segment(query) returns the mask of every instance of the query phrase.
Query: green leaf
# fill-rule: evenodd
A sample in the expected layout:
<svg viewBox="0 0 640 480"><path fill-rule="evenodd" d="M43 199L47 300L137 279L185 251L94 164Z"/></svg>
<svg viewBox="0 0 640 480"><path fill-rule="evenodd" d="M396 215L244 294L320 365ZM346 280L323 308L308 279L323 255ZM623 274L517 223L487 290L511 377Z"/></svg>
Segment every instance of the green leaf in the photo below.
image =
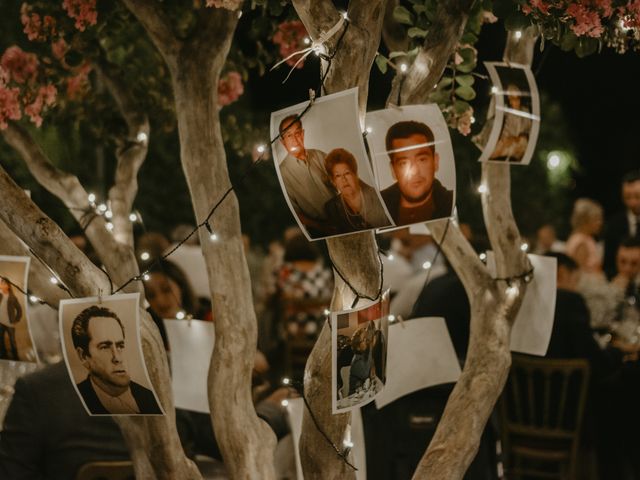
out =
<svg viewBox="0 0 640 480"><path fill-rule="evenodd" d="M472 87L468 86L461 86L455 89L455 94L462 99L465 100L469 101L474 99L476 95L475 91Z"/></svg>
<svg viewBox="0 0 640 480"><path fill-rule="evenodd" d="M586 56L590 55L594 53L598 50L599 43L597 39L585 37L578 38L578 41L575 50L578 57L582 58Z"/></svg>
<svg viewBox="0 0 640 480"><path fill-rule="evenodd" d="M465 112L470 108L470 104L468 102L460 100L455 100L453 107L455 113L459 115Z"/></svg>
<svg viewBox="0 0 640 480"><path fill-rule="evenodd" d="M378 54L375 58L375 62L382 74L386 73L388 69L388 63L387 59L383 56Z"/></svg>
<svg viewBox="0 0 640 480"><path fill-rule="evenodd" d="M462 36L460 42L460 43L465 44L470 44L474 45L478 40L478 37L472 32L465 32Z"/></svg>
<svg viewBox="0 0 640 480"><path fill-rule="evenodd" d="M453 77L443 76L437 84L438 88L443 88L447 87L451 85L453 81Z"/></svg>
<svg viewBox="0 0 640 480"><path fill-rule="evenodd" d="M415 37L421 38L425 38L427 34L427 31L423 29L416 27L410 27L407 33L409 37L412 38L417 38Z"/></svg>
<svg viewBox="0 0 640 480"><path fill-rule="evenodd" d="M531 19L527 16L520 12L514 12L505 19L505 28L510 31L523 30L531 25Z"/></svg>
<svg viewBox="0 0 640 480"><path fill-rule="evenodd" d="M414 24L413 17L412 13L409 10L402 6L399 5L395 7L393 14L394 19L401 24L412 25Z"/></svg>
<svg viewBox="0 0 640 480"><path fill-rule="evenodd" d="M564 51L570 51L577 47L578 42L578 38L571 32L567 32L562 38L560 44L560 48Z"/></svg>
<svg viewBox="0 0 640 480"><path fill-rule="evenodd" d="M468 75L459 75L455 77L457 83L461 86L467 87L471 87L474 83L475 82L475 78L471 75L466 74Z"/></svg>
<svg viewBox="0 0 640 480"><path fill-rule="evenodd" d="M392 59L403 56L407 56L408 54L408 52L402 51L394 51L389 53L389 59Z"/></svg>

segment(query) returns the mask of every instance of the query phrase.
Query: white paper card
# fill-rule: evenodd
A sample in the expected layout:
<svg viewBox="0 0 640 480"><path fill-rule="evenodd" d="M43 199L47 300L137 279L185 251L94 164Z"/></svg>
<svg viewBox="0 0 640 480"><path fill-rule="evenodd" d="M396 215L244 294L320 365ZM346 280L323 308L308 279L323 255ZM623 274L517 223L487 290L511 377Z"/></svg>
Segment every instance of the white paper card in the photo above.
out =
<svg viewBox="0 0 640 480"><path fill-rule="evenodd" d="M421 389L440 384L456 382L460 375L461 370L444 318L440 317L422 317L399 323L395 322L389 326L389 341L387 371L387 382L384 389L375 399L376 407L380 409L403 396Z"/></svg>
<svg viewBox="0 0 640 480"><path fill-rule="evenodd" d="M197 320L185 320L165 319L164 323L170 347L173 394L176 408L205 413L210 413L208 401L207 386L207 376L215 339L214 326L212 322Z"/></svg>
<svg viewBox="0 0 640 480"><path fill-rule="evenodd" d="M556 277L557 263L556 258L530 254L527 256L534 269L533 280L528 284L523 302L514 323L511 334L510 349L515 352L541 356L546 354L551 336L554 320L556 296L557 291L556 284ZM495 277L495 257L490 250L487 254L487 266L491 275Z"/></svg>

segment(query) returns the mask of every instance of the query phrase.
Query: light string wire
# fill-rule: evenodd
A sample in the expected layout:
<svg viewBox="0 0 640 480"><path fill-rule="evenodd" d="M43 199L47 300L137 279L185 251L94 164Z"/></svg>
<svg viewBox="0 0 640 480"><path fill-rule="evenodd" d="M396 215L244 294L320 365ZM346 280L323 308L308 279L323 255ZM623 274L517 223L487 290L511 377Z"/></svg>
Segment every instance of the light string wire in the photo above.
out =
<svg viewBox="0 0 640 480"><path fill-rule="evenodd" d="M314 413L304 392L304 386L302 383L290 380L289 385L293 387L300 395L311 418L316 428L335 452L342 460L348 466L355 471L359 469L349 461L348 457L350 448L341 449L336 445L321 427L319 422Z"/></svg>

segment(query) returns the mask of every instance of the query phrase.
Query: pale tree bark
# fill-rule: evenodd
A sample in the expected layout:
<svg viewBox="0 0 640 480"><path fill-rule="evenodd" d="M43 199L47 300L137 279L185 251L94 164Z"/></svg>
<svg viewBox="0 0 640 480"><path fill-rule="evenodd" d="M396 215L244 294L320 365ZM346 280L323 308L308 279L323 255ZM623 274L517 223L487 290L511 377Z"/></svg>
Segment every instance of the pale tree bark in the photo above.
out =
<svg viewBox="0 0 640 480"><path fill-rule="evenodd" d="M462 478L478 449L482 432L506 381L511 362L510 337L512 327L526 290L527 279L518 278L509 282L491 280L486 270L482 271L469 245L455 228L444 240L442 247L448 259L462 280L469 298L471 310L470 339L463 371L450 397L435 434L413 477L446 480ZM482 166L482 181L488 191L482 195L483 213L488 234L495 255L497 278L520 277L530 270L530 264L520 248L522 241L511 209L510 188L510 165L485 162ZM536 35L529 29L520 40L509 34L504 60L531 65ZM431 227L436 237L443 235L445 226L440 223Z"/></svg>
<svg viewBox="0 0 640 480"><path fill-rule="evenodd" d="M506 283L493 281L488 272L454 222L442 221L430 225L434 237L442 242L444 252L463 282L471 303L471 338L465 368L448 404L435 437L416 471L414 478L454 479L462 477L477 450L482 431L505 382L510 364L509 342L511 327L527 286L523 278L514 280L508 294ZM390 103L410 104L426 102L455 49L464 29L472 2L440 2L432 25L421 49L407 73L396 78L390 96ZM498 277L519 276L530 268L526 257L520 249L520 236L511 211L508 165L483 165L483 180L490 191L483 199L483 209L491 242L496 255ZM338 443L347 420L342 416L330 417L330 348L329 335L325 328L307 364L304 383L310 388L306 396L316 403L316 409L322 409L321 424ZM324 440L318 436L309 420L305 417L301 450L305 472L311 478L344 478L345 467L330 449L321 450ZM298 13L313 36L334 23L335 16L327 2L293 1ZM336 84L339 89L367 83L369 70L361 71L352 67L339 73L343 77ZM342 267L341 271L355 283L360 270L372 265L360 257L367 248L346 250L355 269ZM333 307L345 305L350 292L339 281ZM344 240L339 239L328 242L335 259L337 247ZM370 272L363 282L370 289L377 279ZM516 48L509 47L511 52L520 52L526 44L529 48L534 43L529 40ZM361 46L347 43L346 53ZM361 106L366 98L361 89ZM392 31L388 23L384 30ZM355 18L350 9L348 17ZM518 56L519 63L527 62ZM355 74L352 84L350 74Z"/></svg>
<svg viewBox="0 0 640 480"><path fill-rule="evenodd" d="M200 228L200 238L209 276L216 335L216 343L209 370L208 385L209 401L214 431L231 478L264 479L274 478L273 453L275 438L269 427L256 416L251 397L251 375L257 340L257 325L252 301L249 274L242 246L238 206L235 194L231 193L220 204L209 224L220 240L212 242L206 229ZM220 201L231 185L228 173L219 120L217 97L217 86L239 15L234 11L206 8L199 11L197 24L188 39L181 40L174 35L171 22L157 2L146 0L122 0L141 23L164 58L171 73L181 147L181 160L191 195L197 221L201 224L207 220L212 207Z"/></svg>
<svg viewBox="0 0 640 480"><path fill-rule="evenodd" d="M324 45L327 51L335 54L330 66L325 83L326 92L331 93L357 86L359 90L360 119L364 121L370 71L380 42L382 26L385 14L385 0L357 1L352 0L347 11L349 24L341 42L337 45L341 32L339 32ZM307 362L304 377L304 392L310 408L320 427L338 449L343 449L345 430L350 421L350 414L331 415L331 336L329 326L325 324ZM381 264L373 233L368 232L328 240L327 244L334 264L360 294L374 298L380 290L380 272ZM336 452L315 425L309 411L305 408L300 448L305 479L343 479L354 478L354 472ZM340 14L331 1L294 0L293 4L299 16L313 39L317 39L321 33L327 31L340 20ZM355 297L351 289L344 284L338 275L334 275L336 284L332 306L333 310L350 307Z"/></svg>
<svg viewBox="0 0 640 480"><path fill-rule="evenodd" d="M175 425L175 417L167 357L159 332L147 312L141 309L141 337L144 356L151 381L167 415L160 417L113 417L120 427L132 457L137 478L154 479L201 478L196 466L184 456ZM16 236L23 240L37 258L50 268L75 297L96 296L100 291L109 292L110 283L105 273L97 267L71 242L57 225L39 209L13 181L4 169L0 169L0 188L4 199L0 207L0 221L4 222Z"/></svg>

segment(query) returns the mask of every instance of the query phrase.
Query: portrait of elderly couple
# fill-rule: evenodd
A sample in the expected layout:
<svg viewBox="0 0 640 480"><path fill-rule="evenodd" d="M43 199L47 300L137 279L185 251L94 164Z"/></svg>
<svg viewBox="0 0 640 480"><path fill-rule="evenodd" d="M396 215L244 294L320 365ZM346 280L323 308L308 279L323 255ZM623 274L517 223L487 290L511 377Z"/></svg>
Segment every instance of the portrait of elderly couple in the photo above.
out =
<svg viewBox="0 0 640 480"><path fill-rule="evenodd" d="M372 113L367 116L367 139L374 158L376 169L384 168L388 173L387 178L374 177L365 147L358 117L357 88L346 91L320 98L301 116L307 104L301 104L273 113L271 119L272 138L279 138L273 145L276 169L284 195L296 220L309 239L313 240L366 230L390 228L433 220L450 216L454 205L455 170L448 132L439 125L434 129L425 123L445 122L438 108L434 106L409 107ZM436 151L436 131L442 135L441 141L449 146L445 160L447 189L436 176L440 162L440 153ZM369 129L370 118L372 123L381 125Z"/></svg>
<svg viewBox="0 0 640 480"><path fill-rule="evenodd" d="M382 300L362 309L332 313L333 405L333 412L337 413L360 407L373 400L378 393L382 391L386 382L389 302L388 295L384 295Z"/></svg>
<svg viewBox="0 0 640 480"><path fill-rule="evenodd" d="M161 408L148 376L139 339L139 294L122 294L101 299L93 298L66 300L60 301L60 337L63 343L63 350L69 374L88 414L93 415L163 415Z"/></svg>
<svg viewBox="0 0 640 480"><path fill-rule="evenodd" d="M15 256L0 256L0 360L22 361L29 362L37 362L37 354L34 345L28 320L26 295L28 274L30 258Z"/></svg>

